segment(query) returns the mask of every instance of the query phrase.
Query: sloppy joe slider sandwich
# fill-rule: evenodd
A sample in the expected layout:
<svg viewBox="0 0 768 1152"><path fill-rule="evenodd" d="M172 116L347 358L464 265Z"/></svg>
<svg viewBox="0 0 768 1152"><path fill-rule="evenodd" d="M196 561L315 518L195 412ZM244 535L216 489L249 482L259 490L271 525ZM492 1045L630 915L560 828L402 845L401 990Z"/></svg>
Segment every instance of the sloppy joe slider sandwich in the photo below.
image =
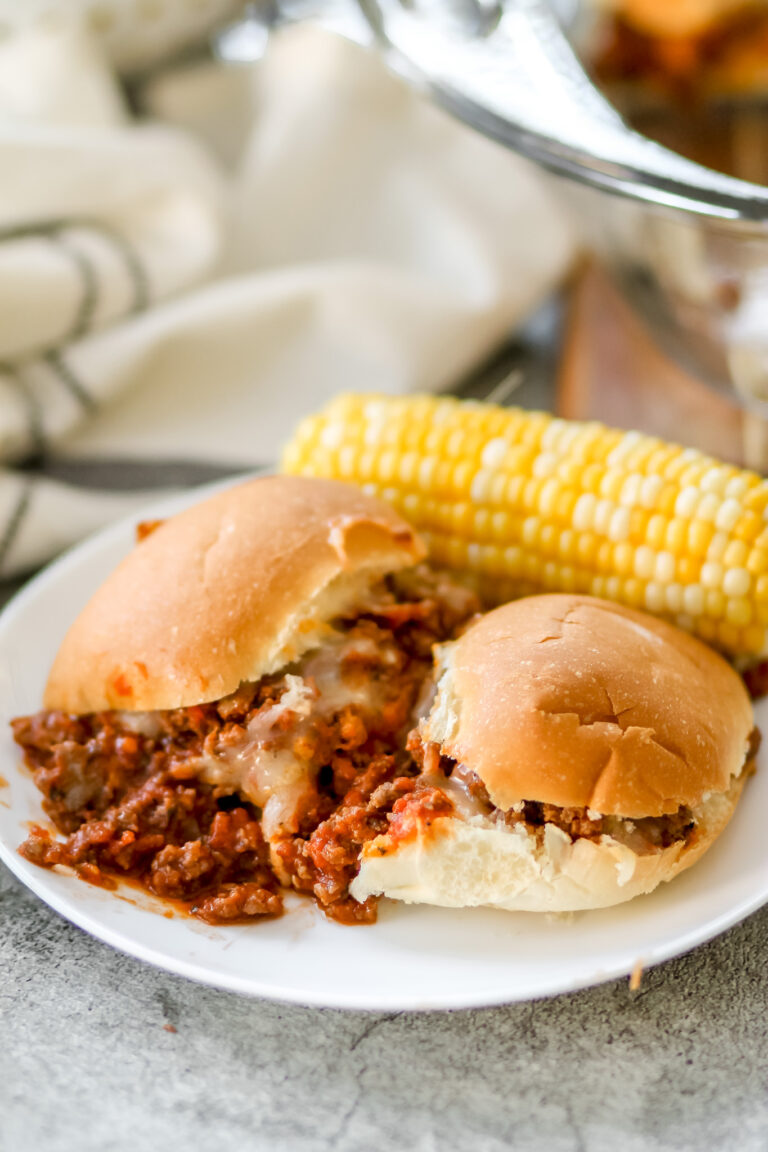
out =
<svg viewBox="0 0 768 1152"><path fill-rule="evenodd" d="M578 595L542 595L509 603L472 623L458 640L440 647L435 700L409 742L422 773L394 803L386 832L363 847L361 869L350 890L361 901L378 892L396 899L454 907L484 905L508 909L557 912L605 907L645 894L696 862L724 829L735 808L757 744L750 701L742 680L727 662L702 643L663 621L606 601Z"/></svg>
<svg viewBox="0 0 768 1152"><path fill-rule="evenodd" d="M410 527L383 503L342 482L269 476L226 490L153 528L103 584L66 635L51 670L41 713L13 721L14 734L45 798L44 807L64 840L38 827L21 847L25 857L44 866L69 865L85 878L108 884L114 876L132 876L158 895L188 900L197 914L215 923L280 911L279 883L311 892L336 919L371 920L376 902L360 905L348 897L361 835L372 837L384 824L356 831L353 815L376 787L400 772L415 702L431 669L431 646L449 638L476 607L474 595L422 564L425 549Z"/></svg>

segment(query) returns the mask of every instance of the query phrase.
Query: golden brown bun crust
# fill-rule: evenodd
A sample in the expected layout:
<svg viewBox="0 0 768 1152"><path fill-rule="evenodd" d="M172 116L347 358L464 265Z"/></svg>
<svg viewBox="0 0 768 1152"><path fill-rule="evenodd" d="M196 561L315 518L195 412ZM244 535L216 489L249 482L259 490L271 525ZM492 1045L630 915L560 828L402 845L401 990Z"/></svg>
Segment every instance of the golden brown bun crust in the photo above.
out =
<svg viewBox="0 0 768 1152"><path fill-rule="evenodd" d="M49 676L44 706L79 714L108 709L151 710L183 707L219 699L235 690L241 682L255 679L284 665L308 646L320 623L345 608L370 580L420 561L425 550L409 525L384 504L351 485L325 480L277 476L260 478L232 487L168 520L137 545L99 589L66 635Z"/></svg>
<svg viewBox="0 0 768 1152"><path fill-rule="evenodd" d="M478 773L496 806L504 810L523 799L631 817L655 816L698 805L707 792L725 792L744 763L754 716L743 681L728 663L704 644L667 623L613 603L579 595L543 595L514 601L484 616L441 654L445 669L431 714L422 725L422 736L441 745L442 752Z"/></svg>

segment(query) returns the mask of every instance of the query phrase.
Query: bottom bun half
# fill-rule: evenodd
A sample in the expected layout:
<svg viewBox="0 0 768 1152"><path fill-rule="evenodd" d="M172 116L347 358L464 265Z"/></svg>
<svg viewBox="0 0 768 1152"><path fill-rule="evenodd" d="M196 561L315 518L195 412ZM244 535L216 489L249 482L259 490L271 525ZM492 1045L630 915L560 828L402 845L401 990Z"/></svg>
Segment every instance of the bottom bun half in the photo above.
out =
<svg viewBox="0 0 768 1152"><path fill-rule="evenodd" d="M448 907L485 906L508 910L543 912L564 912L597 909L622 903L656 888L696 862L725 828L736 806L747 773L736 776L727 792L711 794L693 813L697 825L688 840L642 854L606 835L595 841L582 838L571 839L555 825L546 825L540 841L522 825L509 831L450 816L434 819L406 840L393 841L386 834L375 839L364 850L360 871L349 890L357 901L379 893L400 901Z"/></svg>

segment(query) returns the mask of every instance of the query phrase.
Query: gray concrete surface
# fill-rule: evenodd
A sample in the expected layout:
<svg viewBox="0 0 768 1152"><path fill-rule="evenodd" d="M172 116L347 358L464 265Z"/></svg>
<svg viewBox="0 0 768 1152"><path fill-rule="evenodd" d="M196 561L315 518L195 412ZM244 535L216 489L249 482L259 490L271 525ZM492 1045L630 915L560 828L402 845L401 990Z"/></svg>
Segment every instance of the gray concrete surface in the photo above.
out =
<svg viewBox="0 0 768 1152"><path fill-rule="evenodd" d="M254 1149L275 1152L442 1152L447 1150L550 1152L625 1152L716 1149L760 1152L768 1147L768 982L766 976L768 909L693 954L647 973L637 994L623 981L553 1000L482 1011L424 1014L369 1014L307 1009L252 1000L206 988L152 969L101 944L59 918L3 871L0 883L0 1146L4 1152L154 1152L161 1149Z"/></svg>

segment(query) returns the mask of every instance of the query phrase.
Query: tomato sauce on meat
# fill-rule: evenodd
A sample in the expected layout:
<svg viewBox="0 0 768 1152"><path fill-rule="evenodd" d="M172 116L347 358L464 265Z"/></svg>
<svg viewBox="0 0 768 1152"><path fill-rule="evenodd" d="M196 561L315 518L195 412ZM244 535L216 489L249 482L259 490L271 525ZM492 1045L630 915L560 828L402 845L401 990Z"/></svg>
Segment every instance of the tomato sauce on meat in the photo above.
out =
<svg viewBox="0 0 768 1152"><path fill-rule="evenodd" d="M109 886L122 877L187 908L190 913L211 924L237 923L282 914L284 885L311 894L327 915L343 923L369 923L377 917L375 897L360 905L348 895L363 844L406 819L402 802L414 798L416 767L405 747L415 705L430 670L432 644L451 638L478 606L473 596L444 578L425 572L390 578L358 615L334 622L327 650L311 653L284 675L265 677L216 702L162 712L138 713L112 711L79 716L49 710L12 721L13 732L43 796L43 807L60 835L35 825L19 850L25 858L43 867L69 866L86 881Z"/></svg>

